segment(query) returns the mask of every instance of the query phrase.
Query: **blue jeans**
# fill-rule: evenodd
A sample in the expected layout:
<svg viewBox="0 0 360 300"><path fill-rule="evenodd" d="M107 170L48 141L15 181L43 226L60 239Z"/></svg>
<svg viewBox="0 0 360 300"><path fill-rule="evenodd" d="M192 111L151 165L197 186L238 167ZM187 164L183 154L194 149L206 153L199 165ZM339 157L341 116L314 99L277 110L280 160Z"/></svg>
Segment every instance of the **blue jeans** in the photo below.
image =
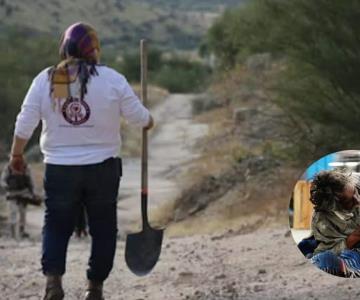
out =
<svg viewBox="0 0 360 300"><path fill-rule="evenodd" d="M321 252L315 255L311 259L312 263L319 268L324 271L331 274L344 277L359 277L360 273L360 254L358 250L352 250L344 249L338 256L332 252L328 250L328 251Z"/></svg>
<svg viewBox="0 0 360 300"><path fill-rule="evenodd" d="M108 276L112 268L115 254L117 234L117 198L121 173L121 160L117 158L110 158L101 163L82 166L70 166L46 164L44 180L45 198L45 220L43 230L42 265L43 273L49 275L63 275L65 271L67 246L74 229L80 207L85 206L88 219L89 231L92 239L91 254L88 263L87 276L89 280L98 281L104 281Z"/></svg>
<svg viewBox="0 0 360 300"><path fill-rule="evenodd" d="M300 250L305 257L313 256L312 255L318 245L318 243L313 236L308 238L304 239L298 244L299 251Z"/></svg>

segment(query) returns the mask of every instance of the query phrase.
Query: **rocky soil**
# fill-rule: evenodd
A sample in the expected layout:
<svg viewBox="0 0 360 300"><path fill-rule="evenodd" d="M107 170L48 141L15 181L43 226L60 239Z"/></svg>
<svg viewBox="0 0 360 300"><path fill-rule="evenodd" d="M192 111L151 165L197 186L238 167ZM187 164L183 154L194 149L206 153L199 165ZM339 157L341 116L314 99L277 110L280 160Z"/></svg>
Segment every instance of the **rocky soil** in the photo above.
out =
<svg viewBox="0 0 360 300"><path fill-rule="evenodd" d="M145 277L135 277L127 268L124 261L124 243L119 241L114 269L105 286L105 298L116 300L129 299L200 300L271 299L358 299L360 295L360 281L338 278L319 271L308 263L294 246L292 239L284 228L273 228L271 229L262 229L246 235L203 235L181 238L165 238L160 261L151 274ZM40 271L40 242L23 241L19 243L2 238L0 238L0 266L2 274L0 279L1 299L5 300L24 299L41 299L44 281ZM86 265L90 243L86 240L79 241L73 240L68 253L67 273L64 279L66 299L81 299L84 292Z"/></svg>

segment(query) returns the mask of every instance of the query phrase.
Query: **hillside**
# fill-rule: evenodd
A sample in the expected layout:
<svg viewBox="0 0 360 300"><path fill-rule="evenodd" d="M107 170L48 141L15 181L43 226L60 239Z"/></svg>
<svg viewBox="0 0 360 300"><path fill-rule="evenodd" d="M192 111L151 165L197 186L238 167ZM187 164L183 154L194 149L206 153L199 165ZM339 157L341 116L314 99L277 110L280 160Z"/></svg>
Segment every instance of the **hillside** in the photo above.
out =
<svg viewBox="0 0 360 300"><path fill-rule="evenodd" d="M181 1L147 0L105 0L100 2L93 0L83 1L36 0L30 5L20 0L0 0L0 25L10 25L24 27L36 32L47 32L57 36L70 24L80 20L93 24L101 34L103 45L115 47L126 48L136 44L140 38L147 38L163 48L195 49L203 35L220 13L227 7L240 4L243 0Z"/></svg>

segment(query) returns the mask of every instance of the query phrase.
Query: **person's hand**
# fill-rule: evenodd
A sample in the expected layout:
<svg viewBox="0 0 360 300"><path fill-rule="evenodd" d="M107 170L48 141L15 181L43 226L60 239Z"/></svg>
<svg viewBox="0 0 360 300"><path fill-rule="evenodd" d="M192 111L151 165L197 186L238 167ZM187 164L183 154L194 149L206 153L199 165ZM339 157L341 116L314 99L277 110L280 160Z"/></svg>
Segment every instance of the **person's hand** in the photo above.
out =
<svg viewBox="0 0 360 300"><path fill-rule="evenodd" d="M149 130L154 127L154 121L152 116L150 115L149 121L148 125L144 127L145 130Z"/></svg>
<svg viewBox="0 0 360 300"><path fill-rule="evenodd" d="M360 229L359 227L353 231L347 238L346 240L346 244L348 249L353 249L355 245L359 243L360 241Z"/></svg>
<svg viewBox="0 0 360 300"><path fill-rule="evenodd" d="M9 166L12 173L16 175L21 175L25 173L26 167L26 163L23 155L21 154L16 154L18 155L11 154L10 157Z"/></svg>

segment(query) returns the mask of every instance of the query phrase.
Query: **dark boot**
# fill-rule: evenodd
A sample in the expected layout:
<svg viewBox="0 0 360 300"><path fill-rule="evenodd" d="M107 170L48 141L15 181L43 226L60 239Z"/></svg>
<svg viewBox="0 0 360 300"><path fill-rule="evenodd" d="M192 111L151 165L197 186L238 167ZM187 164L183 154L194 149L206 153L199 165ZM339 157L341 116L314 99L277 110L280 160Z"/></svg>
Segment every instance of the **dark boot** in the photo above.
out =
<svg viewBox="0 0 360 300"><path fill-rule="evenodd" d="M46 291L43 300L60 300L64 299L64 292L62 288L62 277L57 275L47 275L46 278Z"/></svg>
<svg viewBox="0 0 360 300"><path fill-rule="evenodd" d="M85 294L85 300L104 300L103 293L103 284L102 282L88 281L88 287Z"/></svg>

